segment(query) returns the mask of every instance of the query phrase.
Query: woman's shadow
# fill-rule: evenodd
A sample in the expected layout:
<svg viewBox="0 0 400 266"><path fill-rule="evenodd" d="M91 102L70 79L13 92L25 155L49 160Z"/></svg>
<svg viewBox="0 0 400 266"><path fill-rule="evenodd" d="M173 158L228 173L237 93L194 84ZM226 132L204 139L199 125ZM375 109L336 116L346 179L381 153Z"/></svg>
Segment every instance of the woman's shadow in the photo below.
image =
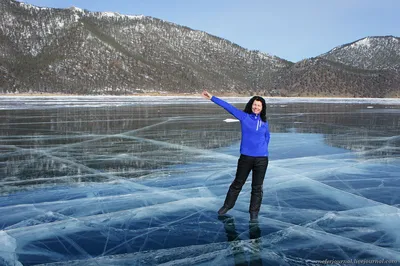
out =
<svg viewBox="0 0 400 266"><path fill-rule="evenodd" d="M230 216L219 216L218 219L223 222L228 241L231 245L233 256L234 256L235 266L252 265L263 265L262 260L260 255L262 243L261 242L261 231L257 220L253 220L249 222L249 230L250 246L248 255L250 259L247 259L245 250L243 246L243 242L240 238L236 230L234 218Z"/></svg>

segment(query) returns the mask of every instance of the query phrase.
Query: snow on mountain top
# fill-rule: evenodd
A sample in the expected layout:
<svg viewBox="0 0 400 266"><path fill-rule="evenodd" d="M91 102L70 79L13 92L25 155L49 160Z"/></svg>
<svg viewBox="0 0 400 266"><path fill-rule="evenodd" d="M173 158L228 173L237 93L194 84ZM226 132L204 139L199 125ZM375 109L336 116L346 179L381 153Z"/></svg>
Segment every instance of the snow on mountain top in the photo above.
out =
<svg viewBox="0 0 400 266"><path fill-rule="evenodd" d="M132 19L141 19L145 17L144 15L126 15L115 12L100 12L97 14L101 17L111 17L109 18L116 17L126 17Z"/></svg>
<svg viewBox="0 0 400 266"><path fill-rule="evenodd" d="M274 56L271 55L265 52L258 52L257 54L260 58L265 59L270 59L268 60L274 59Z"/></svg>
<svg viewBox="0 0 400 266"><path fill-rule="evenodd" d="M20 6L24 8L30 10L28 9L43 10L47 10L51 8L43 7L38 7L30 4L22 3L24 2L19 2Z"/></svg>
<svg viewBox="0 0 400 266"><path fill-rule="evenodd" d="M369 48L371 45L371 39L367 37L368 38L365 38L352 44L351 47L358 47L363 46L367 48Z"/></svg>
<svg viewBox="0 0 400 266"><path fill-rule="evenodd" d="M73 6L72 5L69 9L73 11L79 12L83 13L85 11L83 9Z"/></svg>

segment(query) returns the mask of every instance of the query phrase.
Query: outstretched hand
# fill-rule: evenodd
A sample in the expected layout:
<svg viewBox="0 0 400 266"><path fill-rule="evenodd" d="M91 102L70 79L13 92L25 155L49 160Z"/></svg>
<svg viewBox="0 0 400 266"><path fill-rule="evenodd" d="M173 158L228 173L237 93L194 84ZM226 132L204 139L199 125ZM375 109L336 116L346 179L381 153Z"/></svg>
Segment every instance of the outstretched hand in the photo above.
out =
<svg viewBox="0 0 400 266"><path fill-rule="evenodd" d="M206 91L203 91L201 95L203 96L201 97L207 98L205 99L211 100L212 96L212 94L211 94L205 90Z"/></svg>

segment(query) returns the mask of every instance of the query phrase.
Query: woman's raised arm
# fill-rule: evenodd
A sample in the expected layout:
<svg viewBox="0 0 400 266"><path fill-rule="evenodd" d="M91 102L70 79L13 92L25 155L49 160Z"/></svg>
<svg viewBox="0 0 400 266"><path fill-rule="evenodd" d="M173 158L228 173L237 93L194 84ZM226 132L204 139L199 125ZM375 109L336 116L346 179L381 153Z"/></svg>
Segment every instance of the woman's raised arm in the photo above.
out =
<svg viewBox="0 0 400 266"><path fill-rule="evenodd" d="M239 120L242 121L247 115L246 113L238 109L232 105L215 96L214 96L205 90L204 92L203 90L202 96L207 99L222 107L223 108Z"/></svg>

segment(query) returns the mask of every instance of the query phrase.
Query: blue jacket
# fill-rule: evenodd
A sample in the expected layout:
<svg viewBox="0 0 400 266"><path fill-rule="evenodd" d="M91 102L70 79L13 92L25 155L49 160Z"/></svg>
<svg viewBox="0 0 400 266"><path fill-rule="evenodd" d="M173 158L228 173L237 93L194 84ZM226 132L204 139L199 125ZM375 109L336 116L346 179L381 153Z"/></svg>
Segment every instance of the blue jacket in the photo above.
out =
<svg viewBox="0 0 400 266"><path fill-rule="evenodd" d="M255 115L254 113L250 114L240 110L226 102L218 98L219 97L212 96L211 101L222 107L240 121L241 125L241 133L242 133L240 149L240 153L244 155L256 157L265 157L269 155L268 150L268 146L270 138L270 135L268 122L263 122L259 115Z"/></svg>

